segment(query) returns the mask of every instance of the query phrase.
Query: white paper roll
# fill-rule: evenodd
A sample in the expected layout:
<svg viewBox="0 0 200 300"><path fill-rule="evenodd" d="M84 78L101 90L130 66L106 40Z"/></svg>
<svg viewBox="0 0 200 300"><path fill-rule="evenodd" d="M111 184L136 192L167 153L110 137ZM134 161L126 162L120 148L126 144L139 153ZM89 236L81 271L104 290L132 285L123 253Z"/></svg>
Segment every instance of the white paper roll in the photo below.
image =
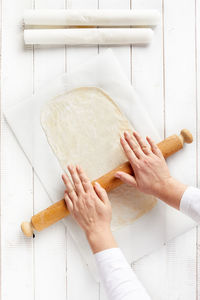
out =
<svg viewBox="0 0 200 300"><path fill-rule="evenodd" d="M156 10L75 10L71 9L65 10L53 10L43 9L41 10L37 9L35 10L25 10L24 15L24 21L25 25L51 25L82 26L139 26L154 26L159 23L160 18L160 13Z"/></svg>
<svg viewBox="0 0 200 300"><path fill-rule="evenodd" d="M34 29L24 30L24 38L25 44L39 44L43 45L54 44L82 45L94 45L99 44L106 45L111 44L109 45L139 44L145 44L150 42L152 38L153 34L152 29L143 28L125 29L115 29L110 29Z"/></svg>

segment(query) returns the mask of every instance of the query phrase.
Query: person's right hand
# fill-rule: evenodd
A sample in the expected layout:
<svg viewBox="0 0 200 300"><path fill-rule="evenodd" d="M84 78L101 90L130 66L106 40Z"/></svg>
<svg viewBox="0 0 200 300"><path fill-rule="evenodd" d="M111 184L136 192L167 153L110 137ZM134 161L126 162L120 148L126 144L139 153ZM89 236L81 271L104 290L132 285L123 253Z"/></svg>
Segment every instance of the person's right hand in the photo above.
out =
<svg viewBox="0 0 200 300"><path fill-rule="evenodd" d="M148 144L144 141L138 133L134 131L133 134L126 132L124 133L124 137L121 137L120 141L126 155L132 167L134 172L134 176L132 176L123 172L118 172L114 175L124 182L136 188L145 193L154 195L154 196L158 197L174 207L179 208L181 198L186 188L185 185L180 183L171 176L165 160L160 150L156 144L148 137L146 137Z"/></svg>

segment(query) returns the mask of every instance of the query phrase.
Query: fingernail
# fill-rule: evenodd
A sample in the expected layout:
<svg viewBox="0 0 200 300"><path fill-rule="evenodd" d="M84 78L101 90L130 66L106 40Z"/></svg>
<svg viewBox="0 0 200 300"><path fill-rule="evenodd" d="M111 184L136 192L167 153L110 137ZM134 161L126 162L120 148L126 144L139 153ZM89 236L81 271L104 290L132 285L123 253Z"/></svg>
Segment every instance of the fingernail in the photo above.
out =
<svg viewBox="0 0 200 300"><path fill-rule="evenodd" d="M99 187L100 187L100 184L97 182L95 182L95 185Z"/></svg>
<svg viewBox="0 0 200 300"><path fill-rule="evenodd" d="M116 173L114 176L117 178L120 178L120 174Z"/></svg>

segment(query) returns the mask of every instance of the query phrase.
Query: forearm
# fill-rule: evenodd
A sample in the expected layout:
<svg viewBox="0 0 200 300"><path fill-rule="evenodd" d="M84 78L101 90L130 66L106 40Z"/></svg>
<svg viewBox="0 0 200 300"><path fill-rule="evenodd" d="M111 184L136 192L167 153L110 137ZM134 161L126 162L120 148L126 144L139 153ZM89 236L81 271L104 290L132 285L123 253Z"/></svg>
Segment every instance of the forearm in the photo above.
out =
<svg viewBox="0 0 200 300"><path fill-rule="evenodd" d="M150 300L149 296L131 268L127 262L123 254L119 248L106 249L107 250L96 253L95 256L96 261L99 271L101 279L108 296L108 300L131 300L135 299L142 300Z"/></svg>
<svg viewBox="0 0 200 300"><path fill-rule="evenodd" d="M117 246L117 244L114 238L110 228L105 228L107 229L101 229L99 230L93 229L88 232L86 232L86 236L90 245L91 248L94 254L101 251L111 248L116 248Z"/></svg>
<svg viewBox="0 0 200 300"><path fill-rule="evenodd" d="M192 188L191 186L187 188L183 195L180 205L180 211L192 218L192 219L198 223L200 223L200 189L193 187Z"/></svg>

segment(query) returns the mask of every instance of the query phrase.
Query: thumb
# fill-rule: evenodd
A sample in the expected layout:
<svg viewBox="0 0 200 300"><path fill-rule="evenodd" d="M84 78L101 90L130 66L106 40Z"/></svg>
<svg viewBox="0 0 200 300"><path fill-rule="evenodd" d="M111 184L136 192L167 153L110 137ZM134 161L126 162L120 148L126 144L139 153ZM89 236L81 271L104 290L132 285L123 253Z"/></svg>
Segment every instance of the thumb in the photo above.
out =
<svg viewBox="0 0 200 300"><path fill-rule="evenodd" d="M66 192L64 196L65 202L70 213L71 214L73 214L73 204L71 200L67 194Z"/></svg>
<svg viewBox="0 0 200 300"><path fill-rule="evenodd" d="M94 188L97 195L100 199L105 204L109 203L109 201L107 193L105 189L101 187L101 185L97 182L95 182Z"/></svg>
<svg viewBox="0 0 200 300"><path fill-rule="evenodd" d="M137 187L137 183L135 179L136 178L124 172L117 172L115 175L115 177L119 179L123 182L136 188Z"/></svg>

